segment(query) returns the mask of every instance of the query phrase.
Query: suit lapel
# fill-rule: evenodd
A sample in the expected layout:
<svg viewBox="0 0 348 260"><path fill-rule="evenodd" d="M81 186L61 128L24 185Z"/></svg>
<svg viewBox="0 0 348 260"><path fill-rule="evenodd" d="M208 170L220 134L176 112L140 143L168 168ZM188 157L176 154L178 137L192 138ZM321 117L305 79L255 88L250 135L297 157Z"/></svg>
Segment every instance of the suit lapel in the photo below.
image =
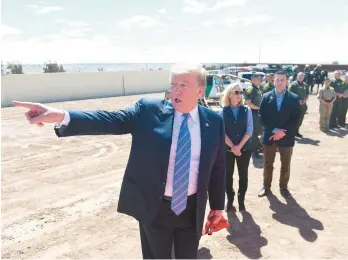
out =
<svg viewBox="0 0 348 260"><path fill-rule="evenodd" d="M175 111L173 107L171 102L164 100L163 107L159 110L158 114L158 118L160 122L160 124L163 129L163 144L162 142L163 154L162 152L163 159L159 160L162 164L163 169L163 174L166 180L166 178L168 169L170 153L172 141L173 126L174 120L174 113Z"/></svg>
<svg viewBox="0 0 348 260"><path fill-rule="evenodd" d="M277 105L276 94L276 90L274 90L276 89L272 90L270 98L271 99L270 102L274 108L276 112L277 111L278 113Z"/></svg>
<svg viewBox="0 0 348 260"><path fill-rule="evenodd" d="M210 155L206 152L209 151L209 142L207 142L207 139L209 139L210 133L211 124L203 108L204 107L198 106L199 112L200 123L201 139L201 145L200 160L198 176L198 183L199 183L203 180L204 176L202 176L202 171L203 173L206 168L205 164L208 160L208 156ZM200 186L201 188L202 186L203 185L198 185L198 190Z"/></svg>

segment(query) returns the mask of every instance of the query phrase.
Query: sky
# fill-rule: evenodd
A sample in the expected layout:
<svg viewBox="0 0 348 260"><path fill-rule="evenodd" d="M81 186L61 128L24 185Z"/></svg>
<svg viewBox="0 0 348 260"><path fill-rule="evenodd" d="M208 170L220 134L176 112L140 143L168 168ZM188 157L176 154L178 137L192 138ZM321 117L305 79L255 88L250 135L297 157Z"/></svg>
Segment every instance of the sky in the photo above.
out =
<svg viewBox="0 0 348 260"><path fill-rule="evenodd" d="M160 0L131 0L125 1L113 0L2 0L1 19L1 61L17 61L28 64L42 64L49 61L65 63L158 62L173 62L186 60L210 63L258 62L263 63L281 62L288 63L330 63L337 60L340 64L348 64L348 0L319 1L315 0Z"/></svg>

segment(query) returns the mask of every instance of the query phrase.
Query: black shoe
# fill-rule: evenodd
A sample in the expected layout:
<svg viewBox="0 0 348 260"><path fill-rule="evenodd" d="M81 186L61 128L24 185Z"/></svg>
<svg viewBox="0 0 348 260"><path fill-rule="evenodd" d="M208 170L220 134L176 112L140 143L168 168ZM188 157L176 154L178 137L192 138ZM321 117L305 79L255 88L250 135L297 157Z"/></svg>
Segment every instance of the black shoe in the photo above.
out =
<svg viewBox="0 0 348 260"><path fill-rule="evenodd" d="M282 196L286 199L288 199L292 197L291 194L288 189L281 189L280 192Z"/></svg>
<svg viewBox="0 0 348 260"><path fill-rule="evenodd" d="M268 189L262 188L258 195L258 197L261 197L266 196L271 193L270 189Z"/></svg>
<svg viewBox="0 0 348 260"><path fill-rule="evenodd" d="M239 205L239 211L241 212L242 211L246 211L245 205L244 202L240 202Z"/></svg>
<svg viewBox="0 0 348 260"><path fill-rule="evenodd" d="M301 138L303 138L303 135L299 133L295 133L297 134L294 136Z"/></svg>

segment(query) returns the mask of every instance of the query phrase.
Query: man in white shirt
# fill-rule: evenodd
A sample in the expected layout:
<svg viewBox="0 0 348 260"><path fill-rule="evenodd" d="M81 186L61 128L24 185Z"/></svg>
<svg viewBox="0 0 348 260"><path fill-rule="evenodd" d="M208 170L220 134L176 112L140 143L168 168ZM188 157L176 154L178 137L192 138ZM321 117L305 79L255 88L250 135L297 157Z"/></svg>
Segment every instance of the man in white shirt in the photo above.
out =
<svg viewBox="0 0 348 260"><path fill-rule="evenodd" d="M121 189L118 206L118 212L132 216L139 221L143 258L170 258L173 241L176 258L197 258L198 243L201 238L205 215L206 205L208 198L211 210L208 217L216 224L221 218L225 200L225 136L223 120L217 113L197 104L198 100L204 93L206 78L206 71L199 65L193 64L175 64L172 68L170 76L171 83L170 94L170 100L160 99L141 99L133 106L123 110L111 112L105 111L68 111L57 109L40 104L13 101L14 105L28 108L26 115L29 122L33 124L56 123L55 130L57 137L64 137L82 135L94 135L111 134L115 135L132 134L132 142L130 154Z"/></svg>

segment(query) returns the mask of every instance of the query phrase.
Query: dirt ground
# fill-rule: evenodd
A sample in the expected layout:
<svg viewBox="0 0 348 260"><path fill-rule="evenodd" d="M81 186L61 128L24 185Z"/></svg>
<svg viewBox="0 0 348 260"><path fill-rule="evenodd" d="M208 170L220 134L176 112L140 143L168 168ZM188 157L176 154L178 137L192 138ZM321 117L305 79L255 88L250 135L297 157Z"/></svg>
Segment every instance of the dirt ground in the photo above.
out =
<svg viewBox="0 0 348 260"><path fill-rule="evenodd" d="M37 259L108 259L141 258L140 240L138 230L138 223L130 217L116 212L121 180L128 157L131 139L131 135L117 136L86 136L63 138L57 138L51 125L40 127L29 125L24 116L25 108L1 108L2 120L2 150L1 203L2 259ZM247 213L242 214L238 212L227 216L232 226L211 236L204 236L200 242L199 258L226 258L230 259L245 258L293 259L348 258L348 193L348 162L347 158L348 140L348 129L341 129L326 135L318 130L318 102L315 96L311 95L309 101L309 110L301 130L305 138L297 141L294 151L289 188L295 198L287 203L280 195L278 190L279 170L279 153L276 158L273 183L273 195L268 198L257 198L262 182L262 161L251 161L249 175L249 186L246 199ZM98 109L115 110L123 108L135 102L140 96L123 97L56 103L50 105L67 109L93 110ZM163 93L148 95L162 97Z"/></svg>

